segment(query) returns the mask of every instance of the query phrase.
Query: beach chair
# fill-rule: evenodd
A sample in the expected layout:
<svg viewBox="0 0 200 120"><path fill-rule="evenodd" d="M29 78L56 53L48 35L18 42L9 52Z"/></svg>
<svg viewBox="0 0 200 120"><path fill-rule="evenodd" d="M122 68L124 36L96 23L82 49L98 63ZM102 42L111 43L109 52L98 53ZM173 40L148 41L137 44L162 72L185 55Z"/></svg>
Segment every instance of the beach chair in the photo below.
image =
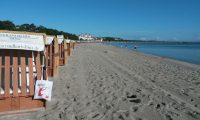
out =
<svg viewBox="0 0 200 120"><path fill-rule="evenodd" d="M54 75L58 74L59 62L59 56L58 41L56 37L54 36L46 36L45 49L46 60L45 62L47 70L47 73L49 77L53 77Z"/></svg>
<svg viewBox="0 0 200 120"><path fill-rule="evenodd" d="M46 70L44 69L43 69L45 57L44 56L44 44L45 34L35 33L22 32L10 31L0 31L0 112L16 111L27 110L27 111L36 108L40 109L45 107L45 101L43 100L35 100L33 99L34 93L34 89L35 81L43 79L46 80L47 78Z"/></svg>
<svg viewBox="0 0 200 120"><path fill-rule="evenodd" d="M75 47L75 41L73 40L71 40L70 45L71 49L70 51L72 54L72 52Z"/></svg>
<svg viewBox="0 0 200 120"><path fill-rule="evenodd" d="M66 64L67 62L68 57L67 54L67 47L65 39L64 41L64 36L62 35L57 35L57 37L59 48L59 65L62 66Z"/></svg>
<svg viewBox="0 0 200 120"><path fill-rule="evenodd" d="M67 55L70 56L71 54L71 45L70 44L71 40L67 39L65 39L67 46Z"/></svg>

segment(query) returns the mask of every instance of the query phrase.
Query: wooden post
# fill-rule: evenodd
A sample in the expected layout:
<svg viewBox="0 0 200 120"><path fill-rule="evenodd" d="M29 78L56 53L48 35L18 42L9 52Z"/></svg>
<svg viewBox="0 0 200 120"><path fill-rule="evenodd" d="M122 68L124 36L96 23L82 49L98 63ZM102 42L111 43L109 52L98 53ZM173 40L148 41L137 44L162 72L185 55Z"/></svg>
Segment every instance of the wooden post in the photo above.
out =
<svg viewBox="0 0 200 120"><path fill-rule="evenodd" d="M0 99L1 97L1 84L2 72L2 50L0 48Z"/></svg>
<svg viewBox="0 0 200 120"><path fill-rule="evenodd" d="M10 97L10 57L9 50L6 50L5 53L5 73L4 71L5 79L4 83L5 85L4 84L5 89L5 97Z"/></svg>
<svg viewBox="0 0 200 120"><path fill-rule="evenodd" d="M37 76L37 80L41 80L41 68L40 57L40 53L38 52L36 52L36 68Z"/></svg>
<svg viewBox="0 0 200 120"><path fill-rule="evenodd" d="M21 96L26 96L26 71L25 58L25 51L21 50L20 50L21 58Z"/></svg>
<svg viewBox="0 0 200 120"><path fill-rule="evenodd" d="M64 63L64 43L62 42L63 43L59 44L60 49L59 50L60 54L59 59L59 65L62 65L60 66L64 65L65 61Z"/></svg>
<svg viewBox="0 0 200 120"><path fill-rule="evenodd" d="M71 54L70 43L67 43L68 55L69 57Z"/></svg>
<svg viewBox="0 0 200 120"><path fill-rule="evenodd" d="M64 49L63 47L64 57L64 64L67 64L68 58L67 45L65 40L63 41L63 45Z"/></svg>
<svg viewBox="0 0 200 120"><path fill-rule="evenodd" d="M54 68L53 75L59 74L58 73L59 63L59 56L58 55L59 51L58 46L58 42L56 37L54 37L53 46L54 44L54 54L53 59L54 57L53 66L53 70Z"/></svg>
<svg viewBox="0 0 200 120"><path fill-rule="evenodd" d="M34 83L33 70L33 60L32 51L28 51L28 60L29 74L29 94L30 96L34 95Z"/></svg>
<svg viewBox="0 0 200 120"><path fill-rule="evenodd" d="M14 98L15 97L19 96L18 93L18 77L19 73L18 68L19 67L18 64L18 53L15 49L13 52L13 72L12 79L13 93Z"/></svg>

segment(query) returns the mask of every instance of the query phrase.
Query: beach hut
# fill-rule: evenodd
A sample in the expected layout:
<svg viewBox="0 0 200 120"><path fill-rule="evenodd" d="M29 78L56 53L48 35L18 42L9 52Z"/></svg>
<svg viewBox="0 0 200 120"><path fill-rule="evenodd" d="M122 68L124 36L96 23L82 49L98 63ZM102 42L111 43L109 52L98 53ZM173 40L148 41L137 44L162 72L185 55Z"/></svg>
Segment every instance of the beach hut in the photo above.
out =
<svg viewBox="0 0 200 120"><path fill-rule="evenodd" d="M59 48L59 65L61 65L61 66L66 64L67 62L67 45L65 39L64 41L64 36L62 35L57 35L58 44Z"/></svg>
<svg viewBox="0 0 200 120"><path fill-rule="evenodd" d="M72 52L75 47L75 41L73 40L71 40L70 44L71 50L71 54Z"/></svg>
<svg viewBox="0 0 200 120"><path fill-rule="evenodd" d="M67 46L67 53L69 57L71 54L71 48L70 44L71 40L69 39L65 39Z"/></svg>
<svg viewBox="0 0 200 120"><path fill-rule="evenodd" d="M75 47L76 42L73 40L72 41L72 49L76 48Z"/></svg>
<svg viewBox="0 0 200 120"><path fill-rule="evenodd" d="M1 29L0 34L0 112L28 110L35 108L36 109L45 107L45 101L43 100L35 100L33 99L34 93L34 85L36 80L47 79L47 75L45 69L43 69L44 63L44 55L45 43L44 45L45 34L35 33L24 32L8 31L2 31Z"/></svg>
<svg viewBox="0 0 200 120"><path fill-rule="evenodd" d="M58 41L56 37L54 36L46 36L45 49L46 60L45 62L47 70L47 73L49 77L52 77L58 73L59 63L59 56Z"/></svg>

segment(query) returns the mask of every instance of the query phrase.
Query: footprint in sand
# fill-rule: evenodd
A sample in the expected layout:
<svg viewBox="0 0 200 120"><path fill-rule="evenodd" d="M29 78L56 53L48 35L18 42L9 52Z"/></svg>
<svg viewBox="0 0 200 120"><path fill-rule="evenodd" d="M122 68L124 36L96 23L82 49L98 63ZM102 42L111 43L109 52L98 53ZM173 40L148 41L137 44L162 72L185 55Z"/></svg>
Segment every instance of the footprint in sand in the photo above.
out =
<svg viewBox="0 0 200 120"><path fill-rule="evenodd" d="M156 109L160 109L161 105L159 104L158 103L155 107Z"/></svg>
<svg viewBox="0 0 200 120"><path fill-rule="evenodd" d="M141 99L133 99L128 101L136 103L141 103Z"/></svg>
<svg viewBox="0 0 200 120"><path fill-rule="evenodd" d="M193 118L198 119L200 118L200 113L199 113L195 111L188 111L187 114Z"/></svg>
<svg viewBox="0 0 200 120"><path fill-rule="evenodd" d="M127 97L128 98L137 98L137 95L133 95L135 94L129 96L128 94Z"/></svg>
<svg viewBox="0 0 200 120"><path fill-rule="evenodd" d="M141 99L137 98L137 95L133 95L135 94L131 95L127 95L127 97L129 100L129 102L140 103L141 103Z"/></svg>
<svg viewBox="0 0 200 120"><path fill-rule="evenodd" d="M141 89L137 88L136 91L137 93L141 93Z"/></svg>
<svg viewBox="0 0 200 120"><path fill-rule="evenodd" d="M133 112L137 112L139 108L137 107L139 106L133 106L132 109Z"/></svg>
<svg viewBox="0 0 200 120"><path fill-rule="evenodd" d="M113 114L113 118L116 120L127 120L129 117L129 113L130 115L129 111L124 110L121 110L117 111L117 112Z"/></svg>
<svg viewBox="0 0 200 120"><path fill-rule="evenodd" d="M142 118L137 118L134 120L142 120Z"/></svg>
<svg viewBox="0 0 200 120"><path fill-rule="evenodd" d="M173 120L173 119L170 115L166 114L165 117L167 120Z"/></svg>

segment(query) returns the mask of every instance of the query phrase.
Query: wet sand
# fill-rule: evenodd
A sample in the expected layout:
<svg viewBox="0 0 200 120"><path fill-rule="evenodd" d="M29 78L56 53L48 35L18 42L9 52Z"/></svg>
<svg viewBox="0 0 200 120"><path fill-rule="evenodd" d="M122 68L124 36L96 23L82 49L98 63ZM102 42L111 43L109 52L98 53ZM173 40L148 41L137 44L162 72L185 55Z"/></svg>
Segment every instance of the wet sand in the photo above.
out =
<svg viewBox="0 0 200 120"><path fill-rule="evenodd" d="M6 120L15 119L30 120L35 119L60 120L200 120L200 66L178 61L155 56L149 55L115 47L96 43L90 44L81 44L76 47L67 65L60 67L59 75L49 80L54 81L52 101L47 103L47 107L46 110L42 110L32 113L20 115L2 116L0 119L8 119Z"/></svg>

